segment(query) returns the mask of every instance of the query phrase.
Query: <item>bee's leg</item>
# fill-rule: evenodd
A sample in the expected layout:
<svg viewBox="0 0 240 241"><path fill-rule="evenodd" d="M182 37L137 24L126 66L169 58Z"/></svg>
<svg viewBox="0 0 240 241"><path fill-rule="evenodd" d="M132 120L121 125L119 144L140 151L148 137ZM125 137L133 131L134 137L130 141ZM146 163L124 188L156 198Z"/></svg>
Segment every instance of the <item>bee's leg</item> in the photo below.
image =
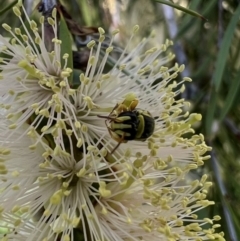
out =
<svg viewBox="0 0 240 241"><path fill-rule="evenodd" d="M129 107L129 110L132 111L135 109L139 102L137 99L136 99L132 101Z"/></svg>
<svg viewBox="0 0 240 241"><path fill-rule="evenodd" d="M110 154L113 154L118 147L120 146L121 142L118 142L118 143L111 152Z"/></svg>
<svg viewBox="0 0 240 241"><path fill-rule="evenodd" d="M116 107L117 111L118 114L128 110L127 106L123 104L118 104L117 109Z"/></svg>
<svg viewBox="0 0 240 241"><path fill-rule="evenodd" d="M112 132L112 138L118 142L118 143L111 152L110 154L113 154L115 150L119 147L121 143L126 143L127 141L128 140L124 140L125 136L125 133L123 132L120 134L122 135L120 139L119 134L117 134L114 132Z"/></svg>
<svg viewBox="0 0 240 241"><path fill-rule="evenodd" d="M138 100L135 93L130 93L126 95L124 100L121 104L123 107L124 105L125 110L123 111L133 111L136 107L137 106L139 101Z"/></svg>
<svg viewBox="0 0 240 241"><path fill-rule="evenodd" d="M133 111L135 109L139 102L137 99L132 100L130 103L128 103L125 101L117 107L118 113L120 113L126 111Z"/></svg>
<svg viewBox="0 0 240 241"><path fill-rule="evenodd" d="M111 128L107 125L107 120L105 120L105 123L110 136L112 137L112 132Z"/></svg>
<svg viewBox="0 0 240 241"><path fill-rule="evenodd" d="M118 110L119 104L116 104L115 106L110 113L109 116L110 117L117 108Z"/></svg>
<svg viewBox="0 0 240 241"><path fill-rule="evenodd" d="M120 104L117 104L113 109L109 116L116 110L117 112L117 116L120 113L127 111L133 111L135 109L139 102L138 99L134 98L136 99L131 99L130 101L126 99Z"/></svg>

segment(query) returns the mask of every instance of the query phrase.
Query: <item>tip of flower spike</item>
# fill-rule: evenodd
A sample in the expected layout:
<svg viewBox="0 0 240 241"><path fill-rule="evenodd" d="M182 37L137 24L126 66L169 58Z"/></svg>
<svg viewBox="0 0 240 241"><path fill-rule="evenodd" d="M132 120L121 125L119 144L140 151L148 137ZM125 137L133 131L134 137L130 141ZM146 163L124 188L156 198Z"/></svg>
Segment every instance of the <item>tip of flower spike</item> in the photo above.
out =
<svg viewBox="0 0 240 241"><path fill-rule="evenodd" d="M58 45L61 45L62 41L56 38L54 38L53 37L52 42Z"/></svg>
<svg viewBox="0 0 240 241"><path fill-rule="evenodd" d="M179 68L179 72L183 72L185 68L185 65L183 63Z"/></svg>
<svg viewBox="0 0 240 241"><path fill-rule="evenodd" d="M53 19L49 17L47 19L48 23L52 26L54 26L55 23Z"/></svg>
<svg viewBox="0 0 240 241"><path fill-rule="evenodd" d="M93 40L91 40L87 45L88 48L93 48L95 46L96 42Z"/></svg>
<svg viewBox="0 0 240 241"><path fill-rule="evenodd" d="M119 70L124 70L126 68L126 64L121 64L123 65L119 65Z"/></svg>
<svg viewBox="0 0 240 241"><path fill-rule="evenodd" d="M182 94L185 90L186 89L184 84L183 84L180 89L180 91Z"/></svg>
<svg viewBox="0 0 240 241"><path fill-rule="evenodd" d="M116 29L112 31L112 35L114 36L119 33L119 29Z"/></svg>
<svg viewBox="0 0 240 241"><path fill-rule="evenodd" d="M153 38L157 37L156 36L156 31L154 30L152 30L151 34L150 32L150 37Z"/></svg>
<svg viewBox="0 0 240 241"><path fill-rule="evenodd" d="M82 168L82 170L81 168L77 174L78 177L84 177L87 172L88 171L84 168Z"/></svg>
<svg viewBox="0 0 240 241"><path fill-rule="evenodd" d="M101 43L105 40L105 35L100 35L99 40L100 44Z"/></svg>
<svg viewBox="0 0 240 241"><path fill-rule="evenodd" d="M28 66L28 62L25 60L21 60L20 62L19 60L18 66L22 68L26 68L24 67Z"/></svg>
<svg viewBox="0 0 240 241"><path fill-rule="evenodd" d="M172 41L168 39L166 39L165 44L168 48L170 46L173 45L173 41Z"/></svg>
<svg viewBox="0 0 240 241"><path fill-rule="evenodd" d="M98 30L99 34L104 35L105 34L105 30L103 28L99 27Z"/></svg>
<svg viewBox="0 0 240 241"><path fill-rule="evenodd" d="M154 47L150 49L145 52L146 56L148 54L151 54L157 51L159 49L156 47Z"/></svg>
<svg viewBox="0 0 240 241"><path fill-rule="evenodd" d="M220 221L221 219L222 218L218 215L216 215L213 217L214 221Z"/></svg>
<svg viewBox="0 0 240 241"><path fill-rule="evenodd" d="M50 203L53 205L56 205L60 203L62 199L62 194L63 196L62 190L59 190L57 191L52 195L50 199Z"/></svg>
<svg viewBox="0 0 240 241"><path fill-rule="evenodd" d="M52 12L52 16L55 20L56 19L57 13L57 11L55 7Z"/></svg>
<svg viewBox="0 0 240 241"><path fill-rule="evenodd" d="M39 19L39 23L42 24L44 23L44 16L41 16Z"/></svg>
<svg viewBox="0 0 240 241"><path fill-rule="evenodd" d="M81 138L79 138L77 142L77 145L75 145L79 148L82 146L83 142Z"/></svg>
<svg viewBox="0 0 240 241"><path fill-rule="evenodd" d="M3 22L2 26L5 30L9 32L10 30L11 32L11 28L8 24L4 23Z"/></svg>
<svg viewBox="0 0 240 241"><path fill-rule="evenodd" d="M106 183L104 182L100 182L99 193L102 197L106 197L105 198L110 196L111 195L111 191L106 189Z"/></svg>
<svg viewBox="0 0 240 241"><path fill-rule="evenodd" d="M189 118L191 123L195 123L196 122L201 121L202 117L202 116L203 115L194 113L192 114L191 114Z"/></svg>
<svg viewBox="0 0 240 241"><path fill-rule="evenodd" d="M62 58L64 59L68 59L69 58L69 54L65 53Z"/></svg>
<svg viewBox="0 0 240 241"><path fill-rule="evenodd" d="M106 49L106 53L108 53L112 52L113 48L114 47L109 47Z"/></svg>
<svg viewBox="0 0 240 241"><path fill-rule="evenodd" d="M18 17L22 16L21 15L21 13L18 7L14 6L13 9L14 14Z"/></svg>
<svg viewBox="0 0 240 241"><path fill-rule="evenodd" d="M8 126L10 130L11 129L16 129L17 127L17 125L16 124L12 124Z"/></svg>
<svg viewBox="0 0 240 241"><path fill-rule="evenodd" d="M188 77L184 77L183 80L188 82L192 82L192 79Z"/></svg>
<svg viewBox="0 0 240 241"><path fill-rule="evenodd" d="M95 61L95 56L91 56L89 59L89 64L93 65Z"/></svg>
<svg viewBox="0 0 240 241"><path fill-rule="evenodd" d="M22 7L22 0L18 0L17 6L20 7Z"/></svg>
<svg viewBox="0 0 240 241"><path fill-rule="evenodd" d="M133 34L137 33L139 30L139 25L135 25L133 28Z"/></svg>

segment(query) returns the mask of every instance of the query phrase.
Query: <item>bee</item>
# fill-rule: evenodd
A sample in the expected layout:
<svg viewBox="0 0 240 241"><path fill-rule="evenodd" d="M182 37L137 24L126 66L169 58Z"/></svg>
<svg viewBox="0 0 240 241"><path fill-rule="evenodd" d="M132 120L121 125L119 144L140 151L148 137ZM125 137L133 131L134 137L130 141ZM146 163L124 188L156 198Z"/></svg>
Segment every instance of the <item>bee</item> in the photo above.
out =
<svg viewBox="0 0 240 241"><path fill-rule="evenodd" d="M132 140L144 141L152 135L154 131L155 127L155 121L150 112L142 109L136 108L138 104L138 100L135 98L130 101L126 99L121 104L117 104L113 109L109 115L110 116L99 116L100 118L104 118L106 119L105 123L107 128L110 135L114 140L118 142L116 146L111 152L111 154L119 147L121 143L125 143Z"/></svg>

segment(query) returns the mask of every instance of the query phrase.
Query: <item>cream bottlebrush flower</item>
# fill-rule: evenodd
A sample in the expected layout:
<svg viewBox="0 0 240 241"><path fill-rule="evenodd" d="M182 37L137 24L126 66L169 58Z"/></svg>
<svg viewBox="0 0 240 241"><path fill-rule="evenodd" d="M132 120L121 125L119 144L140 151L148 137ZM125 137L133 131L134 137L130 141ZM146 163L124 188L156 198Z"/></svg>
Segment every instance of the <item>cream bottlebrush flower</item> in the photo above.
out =
<svg viewBox="0 0 240 241"><path fill-rule="evenodd" d="M181 136L192 133L191 124L201 119L200 115L183 113L184 100L175 97L184 90L183 82L191 80L187 78L178 83L174 80L185 66L166 67L167 63L174 58L172 54L159 58L172 43L168 41L159 48L145 49L148 39L142 42L129 52L128 45L110 71L105 72L106 63L111 59L110 54L113 49L111 40L108 48L102 47L104 40L104 30L99 27L99 40L97 45L93 40L88 44L90 55L86 71L80 75L79 87L72 90L67 80L72 70L67 68L67 54L65 66L61 66L60 40L57 39L56 12L53 12L53 19L48 19L55 33L54 44L54 52L48 54L43 40L38 33L37 25L26 16L31 28L29 33L22 20L19 8L13 10L22 22L25 34L18 29L12 30L7 24L3 26L14 36L10 44L2 37L5 47L1 50L10 58L3 59L1 67L0 95L2 99L2 107L6 110L0 120L0 140L1 176L0 195L2 225L7 224L8 230L0 237L20 240L23 235L28 240L76 240L78 235L82 234L85 240L145 240L151 238L157 240L205 240L211 238L224 239L222 234L213 234L217 225L213 225L212 229L204 230L204 224L212 221L199 219L195 213L204 207L213 203L205 200L208 184L204 176L200 183L196 181L187 185L184 179L189 170L198 168L208 156L204 156L209 149L205 144L202 135L193 135L188 139ZM154 133L144 142L134 140L122 144L111 154L117 143L112 137L113 133L107 129L105 122L100 116L108 116L117 104L122 104L129 108L133 103L138 103L137 108L151 112L155 125ZM136 25L129 43L139 29ZM44 36L44 26L41 32ZM113 37L118 31L113 31ZM118 115L115 110L113 114Z"/></svg>
<svg viewBox="0 0 240 241"><path fill-rule="evenodd" d="M211 183L206 181L207 176L205 174L200 181L196 180L188 184L183 180L188 171L179 169L178 177L172 172L171 174L171 169L165 168L165 171L160 171L154 175L144 174L149 167L147 157L143 158L136 158L135 163L140 174L138 180L130 181L131 177L128 177L126 183L121 185L118 183L101 184L104 194L96 207L97 216L99 220L97 224L101 234L102 239L107 240L169 240L173 241L182 240L194 241L211 240L219 240L224 241L223 233L217 233L216 231L221 225L212 223L220 220L220 216L214 216L214 219L206 218L203 219L198 217L197 212L202 209L215 203L205 199ZM213 228L208 228L210 224ZM91 225L89 229L93 230Z"/></svg>

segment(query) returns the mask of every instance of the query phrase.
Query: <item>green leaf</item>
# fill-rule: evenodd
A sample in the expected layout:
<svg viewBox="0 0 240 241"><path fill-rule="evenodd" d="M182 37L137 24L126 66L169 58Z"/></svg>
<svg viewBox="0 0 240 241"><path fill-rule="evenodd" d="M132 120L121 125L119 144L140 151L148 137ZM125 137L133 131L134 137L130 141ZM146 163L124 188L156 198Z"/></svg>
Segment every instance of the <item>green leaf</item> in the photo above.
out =
<svg viewBox="0 0 240 241"><path fill-rule="evenodd" d="M0 11L0 15L4 14L5 13L9 10L13 8L12 7L16 5L18 2L18 0L16 0L10 4L4 8L4 9Z"/></svg>
<svg viewBox="0 0 240 241"><path fill-rule="evenodd" d="M211 12L213 12L215 10L218 3L218 0L212 0L207 3L209 4L206 4L205 8L202 9L202 13L205 15L211 14Z"/></svg>
<svg viewBox="0 0 240 241"><path fill-rule="evenodd" d="M69 55L68 60L67 67L72 69L73 71L73 64L72 45L72 37L70 32L68 28L65 20L63 15L61 13L61 16L59 28L59 37L62 42L61 45L61 65L64 66L65 62L66 61L62 58L64 54L68 54ZM69 85L71 86L73 82L73 74L72 74L68 77Z"/></svg>
<svg viewBox="0 0 240 241"><path fill-rule="evenodd" d="M73 89L77 89L80 85L81 83L79 77L83 72L81 70L77 69L73 69L73 78L72 87Z"/></svg>
<svg viewBox="0 0 240 241"><path fill-rule="evenodd" d="M74 228L73 231L74 236L73 240L76 241L85 241L85 237L83 233L80 229Z"/></svg>
<svg viewBox="0 0 240 241"><path fill-rule="evenodd" d="M182 38L182 37L186 37L189 31L191 32L193 28L195 31L201 31L200 29L198 30L198 24L194 21L190 15L185 15L184 17L183 15L181 22L180 22L177 35L174 40L175 41ZM213 11L216 7L217 1L219 0L211 0L208 4L201 6L202 3L198 0L193 0L189 3L189 7L194 10L199 8L200 6L202 10L202 12L204 15L208 15L210 11ZM209 37L211 40L210 36Z"/></svg>
<svg viewBox="0 0 240 241"><path fill-rule="evenodd" d="M86 1L80 1L82 2L78 5L81 6L80 11L81 9L82 18L84 19L84 23L88 26L90 26L94 25L92 16L93 14L94 9L92 8L90 8L89 3Z"/></svg>
<svg viewBox="0 0 240 241"><path fill-rule="evenodd" d="M191 15L196 16L194 17L198 17L206 21L208 20L201 15L195 11L185 8L172 2L165 0L154 0L154 1L167 5L179 10Z"/></svg>
<svg viewBox="0 0 240 241"><path fill-rule="evenodd" d="M195 24L193 24L193 20L191 16L189 15L184 15L182 18L180 23L178 27L178 31L177 35L174 40L176 41L176 40L181 38L185 36L184 35L188 32L191 27L195 27ZM192 1L189 3L189 7L191 7L191 9L197 9L200 3L199 0L194 0L196 1Z"/></svg>
<svg viewBox="0 0 240 241"><path fill-rule="evenodd" d="M213 83L215 87L215 89L218 93L222 80L222 78L225 67L227 60L228 55L231 44L232 38L236 29L236 27L239 21L240 11L240 3L239 5L232 17L230 22L224 35L223 40L221 44L221 48L218 54L216 66L213 78Z"/></svg>
<svg viewBox="0 0 240 241"><path fill-rule="evenodd" d="M211 136L210 136L212 132L212 122L213 124L215 110L217 106L217 96L218 98L217 94L213 88L207 108L206 121L205 120L206 127L205 125L207 135L211 138Z"/></svg>
<svg viewBox="0 0 240 241"><path fill-rule="evenodd" d="M240 71L239 71L236 76L232 81L231 79L231 85L226 98L225 103L222 109L222 112L220 118L221 122L224 119L229 110L230 110L235 99L239 94L240 84Z"/></svg>

